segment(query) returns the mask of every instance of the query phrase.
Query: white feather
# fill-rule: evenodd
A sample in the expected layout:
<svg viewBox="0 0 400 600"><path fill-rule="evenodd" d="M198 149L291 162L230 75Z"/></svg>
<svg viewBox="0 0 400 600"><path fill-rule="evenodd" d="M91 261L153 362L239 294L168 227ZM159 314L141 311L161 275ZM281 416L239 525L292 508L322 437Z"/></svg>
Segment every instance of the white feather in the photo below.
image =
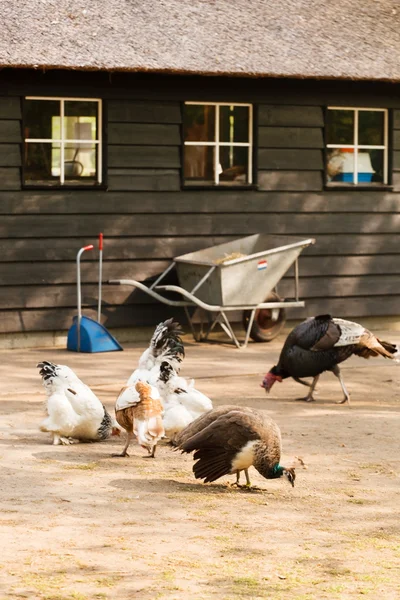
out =
<svg viewBox="0 0 400 600"><path fill-rule="evenodd" d="M208 410L212 409L212 401L205 395L194 387L194 382L193 378L189 383L185 378L176 375L171 377L169 381L163 386L159 384L160 391L166 408L170 405L175 405L178 403L184 406L192 416L192 420L196 418ZM175 390L181 390L177 394Z"/></svg>
<svg viewBox="0 0 400 600"><path fill-rule="evenodd" d="M146 420L134 419L134 432L140 445L146 447L151 444L153 439L151 435L149 434L148 429L148 425Z"/></svg>
<svg viewBox="0 0 400 600"><path fill-rule="evenodd" d="M213 407L210 399L198 390L194 388L194 379L189 381L175 374L166 382L159 381L157 385L160 392L164 408L163 422L166 434L171 439L196 418Z"/></svg>
<svg viewBox="0 0 400 600"><path fill-rule="evenodd" d="M138 404L140 400L140 396L134 385L131 385L124 388L121 392L117 399L115 409L118 410L123 410L129 407L134 406ZM160 399L160 394L157 388L151 385L150 397L154 400Z"/></svg>
<svg viewBox="0 0 400 600"><path fill-rule="evenodd" d="M333 346L345 346L354 344L358 343L365 332L365 327L357 323L337 318L333 318L332 320L335 324L339 326L341 332L339 340Z"/></svg>
<svg viewBox="0 0 400 600"><path fill-rule="evenodd" d="M167 410L166 408L163 419L163 423L165 431L166 436L171 439L178 433L193 421L193 417L189 412L183 405L179 403L175 405L171 405Z"/></svg>
<svg viewBox="0 0 400 600"><path fill-rule="evenodd" d="M104 417L104 408L101 402L88 386L83 383L70 368L64 365L57 365L55 375L42 382L48 396L46 405L48 416L41 424L40 430L51 432L55 435L83 439L94 440L98 438L98 431Z"/></svg>
<svg viewBox="0 0 400 600"><path fill-rule="evenodd" d="M160 374L160 365L157 364L148 369L140 367L133 372L129 378L126 385L128 386L136 384L138 381L142 381L148 383L151 385L157 384L156 383Z"/></svg>
<svg viewBox="0 0 400 600"><path fill-rule="evenodd" d="M74 410L63 392L55 392L50 395L47 401L47 407L48 417L41 422L40 429L43 431L55 433L68 437L71 436L75 428L79 424L80 418Z"/></svg>
<svg viewBox="0 0 400 600"><path fill-rule="evenodd" d="M155 329L148 348L141 355L138 362L138 368L133 371L126 384L131 385L140 380L154 385L158 379L162 362L166 361L178 372L180 367L180 363L182 356L177 355L168 347L168 327L164 324L167 322L161 322ZM157 349L156 347L162 340L165 335L164 341L165 343L164 347Z"/></svg>

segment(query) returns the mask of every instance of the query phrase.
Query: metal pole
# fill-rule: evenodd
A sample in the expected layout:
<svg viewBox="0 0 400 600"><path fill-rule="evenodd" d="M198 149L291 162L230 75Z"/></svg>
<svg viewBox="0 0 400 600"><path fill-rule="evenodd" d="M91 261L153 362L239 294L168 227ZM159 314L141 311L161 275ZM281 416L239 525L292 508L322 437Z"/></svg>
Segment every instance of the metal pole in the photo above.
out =
<svg viewBox="0 0 400 600"><path fill-rule="evenodd" d="M85 251L93 249L93 245L90 245L83 247L78 251L76 260L77 268L77 308L78 312L77 321L77 351L80 352L80 330L82 313L81 306L81 284L80 261L82 253Z"/></svg>
<svg viewBox="0 0 400 600"><path fill-rule="evenodd" d="M193 294L200 288L207 279L214 271L216 268L216 266L212 266L203 277L195 286L191 291L190 293Z"/></svg>
<svg viewBox="0 0 400 600"><path fill-rule="evenodd" d="M99 279L98 302L98 314L97 319L100 324L101 321L101 312L102 290L102 269L103 247L103 233L99 233Z"/></svg>
<svg viewBox="0 0 400 600"><path fill-rule="evenodd" d="M299 274L298 259L296 258L294 267L295 271L295 298L297 302L299 299Z"/></svg>
<svg viewBox="0 0 400 600"><path fill-rule="evenodd" d="M173 261L167 268L153 283L149 288L151 290L155 288L158 284L170 271L175 265L175 264Z"/></svg>

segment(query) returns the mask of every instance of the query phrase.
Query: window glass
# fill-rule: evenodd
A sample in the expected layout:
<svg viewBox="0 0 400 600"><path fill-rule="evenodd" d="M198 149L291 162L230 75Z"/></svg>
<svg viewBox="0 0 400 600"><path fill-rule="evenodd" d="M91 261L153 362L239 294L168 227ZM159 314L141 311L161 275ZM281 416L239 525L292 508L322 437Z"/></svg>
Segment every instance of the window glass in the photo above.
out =
<svg viewBox="0 0 400 600"><path fill-rule="evenodd" d="M326 131L326 140L328 144L354 144L354 111L350 110L328 110L327 114Z"/></svg>
<svg viewBox="0 0 400 600"><path fill-rule="evenodd" d="M375 150L364 150L359 152L358 157L358 182L384 183L384 150L373 149Z"/></svg>
<svg viewBox="0 0 400 600"><path fill-rule="evenodd" d="M48 139L60 139L60 101L55 101L29 100L25 100L24 123L24 132L25 138Z"/></svg>
<svg viewBox="0 0 400 600"><path fill-rule="evenodd" d="M358 129L358 141L359 145L384 145L384 113L381 111L363 111L359 110Z"/></svg>
<svg viewBox="0 0 400 600"><path fill-rule="evenodd" d="M95 179L96 175L97 153L96 146L89 143L76 143L68 142L65 146L64 166L65 178L67 180L73 180L77 178L88 178Z"/></svg>
<svg viewBox="0 0 400 600"><path fill-rule="evenodd" d="M216 103L205 104L187 103L184 110L184 175L185 183L189 185L247 185L252 183L251 160L252 156L251 137L251 105Z"/></svg>
<svg viewBox="0 0 400 600"><path fill-rule="evenodd" d="M47 100L39 99L25 99L24 120L25 145L24 160L24 178L26 184L39 185L93 185L101 182L101 173L99 169L99 157L100 147L99 130L101 126L99 122L99 100L72 100L60 98ZM63 114L63 125L60 121Z"/></svg>
<svg viewBox="0 0 400 600"><path fill-rule="evenodd" d="M220 117L219 121L220 125L220 141L232 143L235 142L248 142L249 138L248 128L249 120L249 108L245 106L220 106Z"/></svg>
<svg viewBox="0 0 400 600"><path fill-rule="evenodd" d="M214 171L214 162L215 148L212 146L190 145L185 147L184 176L188 184L203 184L207 183L211 185L214 183L215 176Z"/></svg>
<svg viewBox="0 0 400 600"><path fill-rule="evenodd" d="M215 106L203 105L185 105L184 134L185 141L209 141L207 142L215 141Z"/></svg>
<svg viewBox="0 0 400 600"><path fill-rule="evenodd" d="M221 146L220 151L220 181L243 185L248 183L247 173L248 157L248 147Z"/></svg>
<svg viewBox="0 0 400 600"><path fill-rule="evenodd" d="M388 148L385 142L387 135L386 129L387 125L387 111L382 109L346 109L333 108L327 110L326 129L327 148L326 155L327 161L326 165L327 179L328 183L349 185L383 184L387 183L387 164Z"/></svg>
<svg viewBox="0 0 400 600"><path fill-rule="evenodd" d="M64 121L64 133L65 139L72 139L97 140L97 133L96 128L98 107L97 103L91 102L67 101L65 102Z"/></svg>
<svg viewBox="0 0 400 600"><path fill-rule="evenodd" d="M36 143L25 143L24 152L24 163L25 183L32 184L42 184L50 182L58 185L60 173L60 144L44 142Z"/></svg>

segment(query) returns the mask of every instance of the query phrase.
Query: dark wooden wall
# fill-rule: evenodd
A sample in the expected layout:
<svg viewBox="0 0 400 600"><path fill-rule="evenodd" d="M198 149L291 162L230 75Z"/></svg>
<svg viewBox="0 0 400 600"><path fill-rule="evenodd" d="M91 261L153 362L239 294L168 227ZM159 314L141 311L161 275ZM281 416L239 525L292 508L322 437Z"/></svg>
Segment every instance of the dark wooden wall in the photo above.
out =
<svg viewBox="0 0 400 600"><path fill-rule="evenodd" d="M336 82L310 82L131 75L49 72L1 71L0 82L0 332L67 329L76 310L75 254L82 245L95 242L100 230L106 237L104 279L129 277L142 280L160 273L174 256L256 232L290 234L316 238L317 244L304 252L300 260L301 294L306 301L306 310L289 311L292 318L328 311L340 316L398 315L400 298L400 86ZM106 189L99 190L22 190L20 173L22 145L21 100L25 95L88 96L104 98L106 149ZM256 105L256 136L257 190L186 190L181 188L181 109L183 100L250 101ZM324 191L323 176L323 109L329 104L391 108L393 190ZM171 312L129 288L104 286L103 317L107 326L151 325ZM93 315L97 297L97 253L87 253L82 265L85 314ZM279 290L282 295L292 295L291 280L283 279Z"/></svg>

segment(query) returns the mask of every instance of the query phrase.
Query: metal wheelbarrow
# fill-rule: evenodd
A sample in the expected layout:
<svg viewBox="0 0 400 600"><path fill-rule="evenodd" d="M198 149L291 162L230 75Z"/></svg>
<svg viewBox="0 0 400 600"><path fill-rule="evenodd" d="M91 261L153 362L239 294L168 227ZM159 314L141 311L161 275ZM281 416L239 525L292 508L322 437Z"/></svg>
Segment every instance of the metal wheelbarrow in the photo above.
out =
<svg viewBox="0 0 400 600"><path fill-rule="evenodd" d="M316 242L313 238L302 239L286 236L272 236L261 234L256 234L194 252L176 257L164 272L149 287L133 279L109 280L109 284L133 286L165 304L174 307L183 307L195 341L205 340L218 323L238 347L246 347L250 337L256 341L269 341L276 337L285 322L285 308L304 307L304 301L299 300L299 277L298 258L304 248ZM277 284L294 263L294 300L286 301L280 298L277 291ZM235 311L243 311L243 322L246 332L244 342L240 344L229 320L228 314ZM195 329L188 307L196 307L204 310L208 318L208 329L203 332L203 320L200 325L200 334ZM176 266L180 285L160 285L161 280ZM165 292L174 292L182 296L185 300L172 300L154 290Z"/></svg>

